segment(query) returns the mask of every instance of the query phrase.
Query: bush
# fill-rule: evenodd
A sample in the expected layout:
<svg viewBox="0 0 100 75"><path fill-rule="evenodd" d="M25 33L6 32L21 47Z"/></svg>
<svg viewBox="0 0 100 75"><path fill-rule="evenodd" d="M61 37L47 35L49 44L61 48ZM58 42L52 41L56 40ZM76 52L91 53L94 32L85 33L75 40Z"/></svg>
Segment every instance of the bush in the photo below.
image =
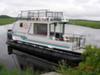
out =
<svg viewBox="0 0 100 75"><path fill-rule="evenodd" d="M86 50L83 54L84 60L80 63L78 67L74 68L73 68L66 66L64 65L66 64L62 64L61 66L61 63L57 71L57 72L61 73L63 75L100 75L100 48L92 47L93 46L88 46L87 45Z"/></svg>
<svg viewBox="0 0 100 75"><path fill-rule="evenodd" d="M86 50L83 54L84 58L84 61L80 63L79 67L81 70L93 72L100 72L100 48L92 47L93 46L88 46L87 45Z"/></svg>

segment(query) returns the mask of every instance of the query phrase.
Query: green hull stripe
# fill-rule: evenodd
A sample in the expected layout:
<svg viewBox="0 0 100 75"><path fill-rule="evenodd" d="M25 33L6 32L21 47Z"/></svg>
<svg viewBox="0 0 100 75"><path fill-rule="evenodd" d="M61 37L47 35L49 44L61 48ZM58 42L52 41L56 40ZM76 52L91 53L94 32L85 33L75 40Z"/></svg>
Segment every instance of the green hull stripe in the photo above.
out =
<svg viewBox="0 0 100 75"><path fill-rule="evenodd" d="M62 48L67 49L65 48L69 49L71 47L66 46L62 46L53 44L49 44L44 42L38 41L27 39L27 37L21 35L15 34L12 35L16 36L21 37L23 42L29 42L37 44L44 45L42 46L54 47L62 49Z"/></svg>

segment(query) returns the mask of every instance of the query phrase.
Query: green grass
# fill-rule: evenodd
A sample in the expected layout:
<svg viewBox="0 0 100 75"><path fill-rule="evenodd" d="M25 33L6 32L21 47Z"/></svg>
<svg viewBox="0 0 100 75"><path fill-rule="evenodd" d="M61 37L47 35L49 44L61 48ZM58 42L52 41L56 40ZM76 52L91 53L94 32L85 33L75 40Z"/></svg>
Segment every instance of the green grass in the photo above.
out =
<svg viewBox="0 0 100 75"><path fill-rule="evenodd" d="M24 70L20 70L16 69L10 70L6 69L3 65L0 65L0 75L40 75L40 72L38 71L32 71L34 70L27 68L29 69Z"/></svg>
<svg viewBox="0 0 100 75"><path fill-rule="evenodd" d="M69 20L69 24L72 24L82 26L89 27L93 28L100 29L100 21L95 21L83 20ZM10 24L16 21L16 19L9 17L5 18L0 18L0 25L3 25Z"/></svg>
<svg viewBox="0 0 100 75"><path fill-rule="evenodd" d="M93 28L100 29L100 21L95 21L83 20L69 20L69 24L72 24L82 26L89 27Z"/></svg>
<svg viewBox="0 0 100 75"><path fill-rule="evenodd" d="M14 18L0 18L0 25L3 25L10 24L16 21Z"/></svg>
<svg viewBox="0 0 100 75"><path fill-rule="evenodd" d="M56 72L60 73L62 75L100 75L100 48L92 47L93 46L88 46L87 45L86 50L83 54L84 60L81 62L80 62L79 66L73 68L67 65L66 66L66 62L65 64L63 60L63 63L60 63L58 69L57 67ZM40 75L41 73L37 71L32 71L34 70L27 68L29 69L23 70L16 70L18 69L13 70L9 70L4 67L5 66L0 65L0 75Z"/></svg>
<svg viewBox="0 0 100 75"><path fill-rule="evenodd" d="M65 65L67 64L60 64L58 70L57 68L57 72L61 73L63 75L100 75L100 48L92 47L93 46L88 46L87 45L86 50L83 54L84 60L78 65L80 66L78 66L74 68L72 68Z"/></svg>

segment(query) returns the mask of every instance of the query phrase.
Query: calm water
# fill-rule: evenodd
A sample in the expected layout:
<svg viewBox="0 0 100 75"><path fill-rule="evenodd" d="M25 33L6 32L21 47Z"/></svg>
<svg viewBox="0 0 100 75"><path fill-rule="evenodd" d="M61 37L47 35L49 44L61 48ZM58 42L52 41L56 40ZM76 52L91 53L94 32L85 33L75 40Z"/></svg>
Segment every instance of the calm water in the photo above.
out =
<svg viewBox="0 0 100 75"><path fill-rule="evenodd" d="M7 47L6 43L7 35L6 37L7 29L12 28L12 25L8 25L6 26L0 26L0 63L2 63L7 66L7 67L11 69L14 68L18 68L19 67L18 62L15 55L8 55L7 52ZM86 35L87 40L86 43L88 44L97 45L95 46L100 47L100 29L95 29L84 27L72 25L66 25L65 30L66 33L70 33L81 34Z"/></svg>
<svg viewBox="0 0 100 75"><path fill-rule="evenodd" d="M10 25L6 26L0 26L0 63L6 66L8 67L6 68L12 69L20 67L19 66L15 55L8 55L7 52L7 44L6 46L7 35L6 37L7 29L8 29L12 27L11 25L9 26Z"/></svg>
<svg viewBox="0 0 100 75"><path fill-rule="evenodd" d="M82 34L85 35L86 39L86 44L89 44L94 45L98 47L100 47L100 29L96 29L85 27L72 25L66 25L66 26L65 30L66 28L65 32L68 33Z"/></svg>

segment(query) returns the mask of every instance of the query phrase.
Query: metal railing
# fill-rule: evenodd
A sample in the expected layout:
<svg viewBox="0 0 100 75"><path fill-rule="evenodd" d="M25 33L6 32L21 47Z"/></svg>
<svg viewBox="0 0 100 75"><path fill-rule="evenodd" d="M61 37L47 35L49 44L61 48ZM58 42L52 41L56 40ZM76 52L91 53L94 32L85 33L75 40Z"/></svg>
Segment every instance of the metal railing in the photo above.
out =
<svg viewBox="0 0 100 75"><path fill-rule="evenodd" d="M57 12L45 10L29 10L27 11L21 11L21 12L18 17L18 19L32 20L38 21L41 20L41 21L43 20L46 21L44 20L48 21L50 20L51 21L56 21L54 20L58 21L62 19L63 17L63 12Z"/></svg>

